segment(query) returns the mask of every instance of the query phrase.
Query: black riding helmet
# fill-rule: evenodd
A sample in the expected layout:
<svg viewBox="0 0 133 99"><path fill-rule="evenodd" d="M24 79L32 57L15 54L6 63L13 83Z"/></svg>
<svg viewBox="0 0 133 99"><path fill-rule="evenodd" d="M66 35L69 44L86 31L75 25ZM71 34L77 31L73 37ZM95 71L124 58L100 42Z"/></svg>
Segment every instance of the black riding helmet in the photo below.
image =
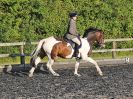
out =
<svg viewBox="0 0 133 99"><path fill-rule="evenodd" d="M69 14L70 18L77 16L77 14L78 13L74 12Z"/></svg>

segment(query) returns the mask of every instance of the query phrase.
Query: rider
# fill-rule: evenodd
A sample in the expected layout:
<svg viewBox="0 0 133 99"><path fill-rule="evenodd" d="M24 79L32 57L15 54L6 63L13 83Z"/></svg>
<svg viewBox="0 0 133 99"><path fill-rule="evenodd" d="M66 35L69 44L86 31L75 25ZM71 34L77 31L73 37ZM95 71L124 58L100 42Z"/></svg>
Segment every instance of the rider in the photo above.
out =
<svg viewBox="0 0 133 99"><path fill-rule="evenodd" d="M75 49L75 55L77 59L80 58L79 53L79 49L81 46L81 42L79 34L76 28L76 25L77 13L73 12L75 13L71 13L69 14L70 20L69 22L67 31L64 36L65 38L72 41L76 44Z"/></svg>

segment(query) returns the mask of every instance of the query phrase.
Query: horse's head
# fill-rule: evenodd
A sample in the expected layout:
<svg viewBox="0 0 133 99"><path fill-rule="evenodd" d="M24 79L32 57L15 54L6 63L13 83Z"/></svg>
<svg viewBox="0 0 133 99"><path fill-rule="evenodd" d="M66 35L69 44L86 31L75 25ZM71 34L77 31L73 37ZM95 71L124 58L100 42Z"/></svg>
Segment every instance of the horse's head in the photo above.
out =
<svg viewBox="0 0 133 99"><path fill-rule="evenodd" d="M100 30L95 33L96 37L96 41L97 41L99 46L101 47L99 48L104 48L105 46L104 38L104 34L103 31Z"/></svg>
<svg viewBox="0 0 133 99"><path fill-rule="evenodd" d="M88 28L90 29L86 29L84 34L83 37L83 38L87 38L88 42L92 43L96 41L97 43L100 47L100 48L105 47L104 39L104 35L103 31L95 28Z"/></svg>

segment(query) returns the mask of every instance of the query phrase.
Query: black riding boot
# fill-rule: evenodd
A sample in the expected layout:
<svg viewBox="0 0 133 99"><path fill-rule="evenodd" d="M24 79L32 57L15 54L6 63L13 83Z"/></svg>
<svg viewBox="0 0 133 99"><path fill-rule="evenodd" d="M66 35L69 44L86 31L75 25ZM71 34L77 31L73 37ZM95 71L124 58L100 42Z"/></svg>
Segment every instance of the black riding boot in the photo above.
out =
<svg viewBox="0 0 133 99"><path fill-rule="evenodd" d="M80 59L79 52L79 46L77 44L75 47L75 55L76 59Z"/></svg>

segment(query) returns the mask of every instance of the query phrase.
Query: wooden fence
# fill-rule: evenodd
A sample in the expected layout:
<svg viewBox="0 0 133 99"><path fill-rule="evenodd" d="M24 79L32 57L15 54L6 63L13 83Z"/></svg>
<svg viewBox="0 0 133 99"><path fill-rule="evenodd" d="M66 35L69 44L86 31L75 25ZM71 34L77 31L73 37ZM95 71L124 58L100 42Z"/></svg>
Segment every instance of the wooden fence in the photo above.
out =
<svg viewBox="0 0 133 99"><path fill-rule="evenodd" d="M105 43L108 42L112 42L112 49L107 49L93 50L94 53L103 52L112 52L112 58L116 58L116 52L121 51L133 51L133 48L127 48L121 49L117 49L117 42L128 41L133 41L133 38L122 38L120 39L107 39L106 38ZM15 43L0 43L0 47L4 46L2 47L7 46L19 46L20 48L20 53L18 54L0 54L0 58L7 57L12 57L12 55L15 56L20 56L20 62L21 64L25 64L25 56L29 56L31 54L25 54L24 51L24 47L26 44L26 42L17 42ZM32 45L34 45L38 43L39 42L31 42Z"/></svg>

